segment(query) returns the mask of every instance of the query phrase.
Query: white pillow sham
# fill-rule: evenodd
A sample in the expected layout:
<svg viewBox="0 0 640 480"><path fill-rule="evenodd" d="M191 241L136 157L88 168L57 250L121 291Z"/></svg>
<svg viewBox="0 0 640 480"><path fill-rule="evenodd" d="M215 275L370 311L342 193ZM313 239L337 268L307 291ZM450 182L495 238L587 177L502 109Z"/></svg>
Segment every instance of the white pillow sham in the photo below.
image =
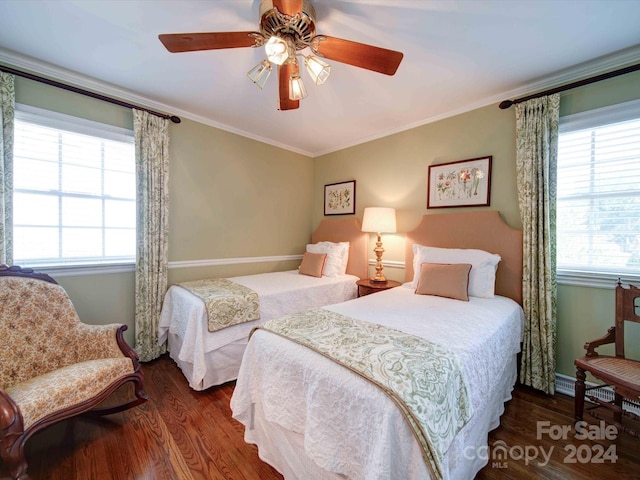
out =
<svg viewBox="0 0 640 480"><path fill-rule="evenodd" d="M498 265L501 259L500 255L487 252L482 250L472 249L453 249L423 246L415 243L412 248L414 256L413 263L414 275L412 284L413 288L417 288L422 263L458 264L463 263L472 265L471 271L469 277L468 295L483 298L490 298L494 297L495 285L495 276Z"/></svg>
<svg viewBox="0 0 640 480"><path fill-rule="evenodd" d="M332 242L325 241L312 244L308 244L306 247L306 251L312 253L317 253L326 254L327 256L323 271L323 276L330 277L345 274L348 260L349 248L349 242Z"/></svg>

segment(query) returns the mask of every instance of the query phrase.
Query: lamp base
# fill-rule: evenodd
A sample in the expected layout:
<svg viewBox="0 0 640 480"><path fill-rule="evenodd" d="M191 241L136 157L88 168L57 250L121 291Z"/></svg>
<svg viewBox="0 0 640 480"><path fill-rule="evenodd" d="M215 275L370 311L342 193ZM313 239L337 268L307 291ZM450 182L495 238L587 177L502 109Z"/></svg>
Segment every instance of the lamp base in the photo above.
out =
<svg viewBox="0 0 640 480"><path fill-rule="evenodd" d="M369 279L371 283L373 283L382 284L387 283L387 279L382 275L378 276L379 275L374 275L376 276L372 277Z"/></svg>
<svg viewBox="0 0 640 480"><path fill-rule="evenodd" d="M387 280L382 272L383 268L382 261L382 255L385 250L384 249L382 244L380 232L379 234L378 232L377 237L376 247L374 249L376 256L376 272L374 276L370 278L371 283L383 284L387 283Z"/></svg>

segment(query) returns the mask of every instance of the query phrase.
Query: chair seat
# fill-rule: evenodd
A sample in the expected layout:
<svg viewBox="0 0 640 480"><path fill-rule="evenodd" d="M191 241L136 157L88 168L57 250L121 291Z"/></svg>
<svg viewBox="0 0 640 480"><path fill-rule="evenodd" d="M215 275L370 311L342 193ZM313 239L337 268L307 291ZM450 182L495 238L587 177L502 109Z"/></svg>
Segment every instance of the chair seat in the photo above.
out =
<svg viewBox="0 0 640 480"><path fill-rule="evenodd" d="M134 373L134 367L130 357L120 357L87 361L64 367L7 388L6 391L16 403L22 413L25 430L39 420L49 415L92 399L103 391L115 381L127 375Z"/></svg>
<svg viewBox="0 0 640 480"><path fill-rule="evenodd" d="M640 387L640 362L619 357L598 355L593 357L582 357L575 360L576 366L590 372L593 376L608 383L624 386L627 389L636 392L636 400L640 395Z"/></svg>

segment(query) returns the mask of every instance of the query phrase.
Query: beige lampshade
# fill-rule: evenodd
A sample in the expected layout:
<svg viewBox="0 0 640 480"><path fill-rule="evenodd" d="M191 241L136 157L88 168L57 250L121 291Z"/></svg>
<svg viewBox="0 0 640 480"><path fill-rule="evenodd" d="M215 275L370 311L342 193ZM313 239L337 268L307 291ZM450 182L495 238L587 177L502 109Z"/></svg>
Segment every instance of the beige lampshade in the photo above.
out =
<svg viewBox="0 0 640 480"><path fill-rule="evenodd" d="M362 232L385 233L396 233L396 213L394 208L382 207L367 207L364 211L362 226Z"/></svg>

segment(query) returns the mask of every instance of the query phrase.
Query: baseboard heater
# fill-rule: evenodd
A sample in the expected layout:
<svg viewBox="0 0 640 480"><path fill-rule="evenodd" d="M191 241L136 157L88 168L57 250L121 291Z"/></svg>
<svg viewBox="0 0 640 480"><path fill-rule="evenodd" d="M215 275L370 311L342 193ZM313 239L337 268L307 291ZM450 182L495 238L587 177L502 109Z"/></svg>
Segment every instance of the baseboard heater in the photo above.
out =
<svg viewBox="0 0 640 480"><path fill-rule="evenodd" d="M575 377L571 377L563 374L555 373L556 383L556 392L564 394L575 398ZM596 390L592 390L588 393L603 401L610 402L614 400L614 393L612 389L608 387L604 387ZM623 409L631 412L640 415L640 406L625 401L623 404ZM589 382L585 382L587 387L595 386L596 384Z"/></svg>

